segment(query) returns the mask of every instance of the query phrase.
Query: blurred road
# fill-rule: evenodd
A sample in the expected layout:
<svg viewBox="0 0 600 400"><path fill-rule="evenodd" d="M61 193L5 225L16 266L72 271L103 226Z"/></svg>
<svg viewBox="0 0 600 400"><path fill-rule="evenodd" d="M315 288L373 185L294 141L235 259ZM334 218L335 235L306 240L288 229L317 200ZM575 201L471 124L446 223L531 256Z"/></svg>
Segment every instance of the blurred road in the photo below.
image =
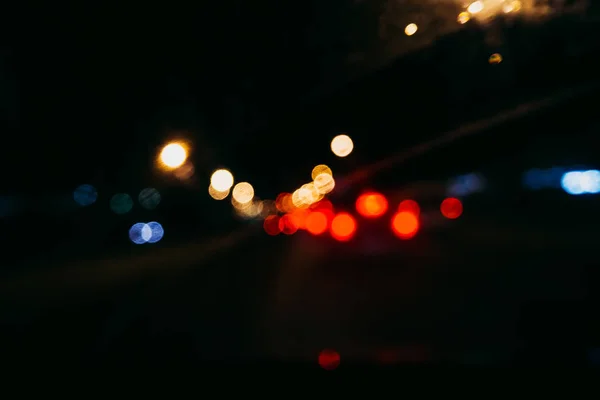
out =
<svg viewBox="0 0 600 400"><path fill-rule="evenodd" d="M212 248L194 246L150 251L148 256L77 266L98 280L77 280L63 272L61 280L44 277L42 282L26 279L10 298L11 315L3 314L3 332L12 343L12 352L43 358L50 363L60 359L84 364L97 362L144 363L263 360L311 361L322 348L334 348L347 359L363 361L407 361L401 357L413 357L414 361L467 362L471 353L476 362L509 363L541 346L545 349L533 362L564 352L568 362L581 362L589 341L585 310L591 283L589 277L595 237L575 223L563 223L550 230L519 214L509 218L466 213L462 220L453 221L451 226L422 233L412 241L396 243L383 224L372 224L352 243L339 244L326 237L313 238L302 232L292 237L269 237L257 231ZM114 266L137 269L133 274L108 274ZM551 211L553 203L542 209Z"/></svg>

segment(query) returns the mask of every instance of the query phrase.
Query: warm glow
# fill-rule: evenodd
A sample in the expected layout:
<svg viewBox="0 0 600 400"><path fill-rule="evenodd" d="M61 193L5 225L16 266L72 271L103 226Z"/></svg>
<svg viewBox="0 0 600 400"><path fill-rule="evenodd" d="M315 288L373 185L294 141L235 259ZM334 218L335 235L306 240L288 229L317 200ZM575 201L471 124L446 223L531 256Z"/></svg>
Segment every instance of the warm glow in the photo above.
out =
<svg viewBox="0 0 600 400"><path fill-rule="evenodd" d="M470 14L467 12L462 12L458 15L457 20L460 24L464 24L468 22L470 19Z"/></svg>
<svg viewBox="0 0 600 400"><path fill-rule="evenodd" d="M420 208L417 202L413 200L409 199L408 199L401 201L398 207L398 211L405 211L410 212L416 216L418 217L420 213Z"/></svg>
<svg viewBox="0 0 600 400"><path fill-rule="evenodd" d="M187 151L183 145L179 143L170 143L163 148L160 154L160 160L162 164L168 168L173 169L177 168L184 164L187 158Z"/></svg>
<svg viewBox="0 0 600 400"><path fill-rule="evenodd" d="M349 155L353 150L353 142L349 136L345 135L338 135L332 140L331 145L331 149L334 154L339 157L345 157Z"/></svg>
<svg viewBox="0 0 600 400"><path fill-rule="evenodd" d="M290 214L286 214L279 219L279 227L280 231L286 235L291 235L297 232L298 228L298 227L295 220L294 219Z"/></svg>
<svg viewBox="0 0 600 400"><path fill-rule="evenodd" d="M327 230L328 224L328 220L327 216L324 212L318 211L311 211L307 216L305 220L305 227L308 232L314 235L318 235L323 234Z"/></svg>
<svg viewBox="0 0 600 400"><path fill-rule="evenodd" d="M316 190L318 194L323 195L330 193L335 187L335 181L331 175L326 173L322 173L315 177L313 183Z"/></svg>
<svg viewBox="0 0 600 400"><path fill-rule="evenodd" d="M234 183L234 178L231 172L225 169L218 169L212 174L210 182L211 186L216 190L220 192L224 192L230 190Z"/></svg>
<svg viewBox="0 0 600 400"><path fill-rule="evenodd" d="M459 199L453 198L447 198L441 203L440 210L442 214L449 219L455 219L459 217L463 212L463 207L462 203Z"/></svg>
<svg viewBox="0 0 600 400"><path fill-rule="evenodd" d="M488 61L489 61L490 64L497 64L501 63L503 59L501 55L499 53L495 53L490 56Z"/></svg>
<svg viewBox="0 0 600 400"><path fill-rule="evenodd" d="M319 175L323 174L326 174L332 176L332 170L326 165L322 164L314 167L311 174L311 177L314 181Z"/></svg>
<svg viewBox="0 0 600 400"><path fill-rule="evenodd" d="M332 220L330 229L332 237L339 241L347 241L351 239L354 235L356 231L356 221L350 214L346 213L339 213Z"/></svg>
<svg viewBox="0 0 600 400"><path fill-rule="evenodd" d="M472 3L468 6L467 11L472 14L474 14L478 13L482 11L484 7L484 5L482 1L479 0Z"/></svg>
<svg viewBox="0 0 600 400"><path fill-rule="evenodd" d="M359 196L356 202L356 208L358 213L363 216L369 218L376 218L384 215L388 208L388 202L386 198L382 194L376 193L366 193L360 196Z"/></svg>
<svg viewBox="0 0 600 400"><path fill-rule="evenodd" d="M419 227L419 222L417 216L410 212L406 211L399 211L392 219L392 223L391 227L394 234L401 239L409 239L415 236L418 231Z"/></svg>
<svg viewBox="0 0 600 400"><path fill-rule="evenodd" d="M415 34L417 32L418 28L416 24L414 23L409 23L405 28L405 33L407 36L411 36Z"/></svg>
<svg viewBox="0 0 600 400"><path fill-rule="evenodd" d="M229 189L224 191L220 191L216 190L213 186L209 186L208 191L209 194L213 199L218 200L224 200L229 195L230 191Z"/></svg>
<svg viewBox="0 0 600 400"><path fill-rule="evenodd" d="M232 195L234 201L242 205L251 202L254 197L254 189L249 183L245 182L239 183L233 188Z"/></svg>

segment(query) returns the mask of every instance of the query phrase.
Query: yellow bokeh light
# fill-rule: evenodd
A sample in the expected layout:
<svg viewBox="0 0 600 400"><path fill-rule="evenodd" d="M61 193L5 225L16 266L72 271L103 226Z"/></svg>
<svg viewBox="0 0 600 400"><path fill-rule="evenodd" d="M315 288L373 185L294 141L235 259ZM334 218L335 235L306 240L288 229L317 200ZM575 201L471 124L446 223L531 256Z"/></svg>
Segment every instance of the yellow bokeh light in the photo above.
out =
<svg viewBox="0 0 600 400"><path fill-rule="evenodd" d="M213 199L218 200L224 200L229 195L230 191L229 189L228 189L224 191L220 191L216 190L213 186L209 186L208 191L209 194Z"/></svg>
<svg viewBox="0 0 600 400"><path fill-rule="evenodd" d="M470 19L470 14L467 12L462 12L458 15L457 20L460 24L464 24L468 22Z"/></svg>
<svg viewBox="0 0 600 400"><path fill-rule="evenodd" d="M520 1L512 1L511 3L505 4L504 3L503 9L504 13L517 12L521 9L522 6Z"/></svg>
<svg viewBox="0 0 600 400"><path fill-rule="evenodd" d="M311 178L314 180L321 174L326 174L332 176L332 170L326 165L322 164L314 167L311 174Z"/></svg>
<svg viewBox="0 0 600 400"><path fill-rule="evenodd" d="M411 36L415 34L417 32L418 28L418 27L415 23L411 23L406 26L404 31L407 36Z"/></svg>
<svg viewBox="0 0 600 400"><path fill-rule="evenodd" d="M295 207L300 209L308 207L322 198L322 195L319 194L313 183L309 183L304 185L299 189L295 191L292 195L292 202Z"/></svg>
<svg viewBox="0 0 600 400"><path fill-rule="evenodd" d="M488 61L489 61L490 64L497 64L501 63L503 59L501 55L499 53L495 53L490 56Z"/></svg>
<svg viewBox="0 0 600 400"><path fill-rule="evenodd" d="M234 183L234 178L230 171L223 169L218 169L212 174L210 182L211 186L218 191L222 192L230 190Z"/></svg>
<svg viewBox="0 0 600 400"><path fill-rule="evenodd" d="M173 169L180 167L184 164L188 156L186 148L180 143L170 143L165 146L162 150L160 154L160 160L164 166Z"/></svg>
<svg viewBox="0 0 600 400"><path fill-rule="evenodd" d="M329 193L333 190L335 186L335 182L333 178L330 174L324 173L320 173L314 180L314 186L316 190L320 195L324 195Z"/></svg>
<svg viewBox="0 0 600 400"><path fill-rule="evenodd" d="M232 193L233 200L238 203L242 205L246 204L252 201L254 197L254 190L251 184L244 182L240 182L234 186Z"/></svg>
<svg viewBox="0 0 600 400"><path fill-rule="evenodd" d="M482 11L484 7L484 3L482 1L478 0L469 5L467 9L468 12L472 14L476 14Z"/></svg>
<svg viewBox="0 0 600 400"><path fill-rule="evenodd" d="M338 135L332 140L331 145L331 149L334 154L339 157L345 157L349 155L353 150L353 143L350 137L346 135Z"/></svg>

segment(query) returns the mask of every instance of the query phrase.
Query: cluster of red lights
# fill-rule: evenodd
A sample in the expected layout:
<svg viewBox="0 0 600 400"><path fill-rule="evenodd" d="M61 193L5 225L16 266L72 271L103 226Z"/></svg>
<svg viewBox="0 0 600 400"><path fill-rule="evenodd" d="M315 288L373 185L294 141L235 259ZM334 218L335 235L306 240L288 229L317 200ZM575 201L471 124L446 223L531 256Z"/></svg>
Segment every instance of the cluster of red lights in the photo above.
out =
<svg viewBox="0 0 600 400"><path fill-rule="evenodd" d="M348 241L354 237L357 229L357 219L348 212L335 212L332 203L328 200L322 200L306 208L296 208L291 205L289 194L285 193L277 197L276 205L283 215L270 215L264 221L264 229L267 234L274 236L280 234L291 235L300 230L305 230L311 234L317 236L329 232L334 239L343 242ZM420 226L420 208L417 202L413 200L407 199L400 203L391 218L390 226L394 235L401 239L411 239L418 233ZM384 216L389 210L389 202L384 195L374 192L368 192L359 196L355 204L357 213L365 219L376 219ZM458 218L462 213L462 203L457 198L447 198L441 203L440 210L443 216L450 219Z"/></svg>

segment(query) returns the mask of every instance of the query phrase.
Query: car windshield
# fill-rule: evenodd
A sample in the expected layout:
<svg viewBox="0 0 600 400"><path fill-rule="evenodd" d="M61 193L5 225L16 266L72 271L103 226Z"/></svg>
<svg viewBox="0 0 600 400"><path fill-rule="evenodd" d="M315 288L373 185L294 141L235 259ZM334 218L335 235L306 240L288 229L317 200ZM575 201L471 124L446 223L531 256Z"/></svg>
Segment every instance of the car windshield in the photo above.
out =
<svg viewBox="0 0 600 400"><path fill-rule="evenodd" d="M242 3L164 10L142 21L125 15L109 18L115 34L106 35L108 10L84 10L76 22L46 9L33 19L49 33L35 40L18 34L0 59L5 162L0 198L0 222L3 227L3 266L0 281L3 354L49 362L59 358L83 365L160 365L164 362L253 366L266 363L332 370L354 365L370 367L422 364L451 365L598 364L600 354L593 313L599 276L594 267L600 169L598 123L595 106L598 93L598 9L593 2L483 0L467 2L361 1L311 2L297 8L270 1L264 7Z"/></svg>

